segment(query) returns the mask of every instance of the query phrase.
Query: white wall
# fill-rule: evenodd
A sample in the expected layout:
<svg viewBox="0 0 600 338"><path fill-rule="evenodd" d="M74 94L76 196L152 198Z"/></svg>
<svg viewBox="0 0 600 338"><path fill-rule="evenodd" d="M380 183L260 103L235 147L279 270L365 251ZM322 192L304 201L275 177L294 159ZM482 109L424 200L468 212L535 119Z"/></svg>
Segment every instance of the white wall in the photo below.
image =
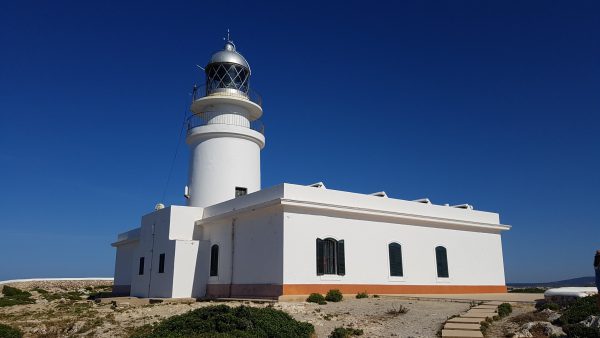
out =
<svg viewBox="0 0 600 338"><path fill-rule="evenodd" d="M205 207L235 198L235 187L244 187L250 193L260 190L260 152L259 137L265 144L262 134L245 127L215 124L198 127L193 129L187 139L191 151L189 175L189 196L188 205L193 206Z"/></svg>
<svg viewBox="0 0 600 338"><path fill-rule="evenodd" d="M172 206L151 213L142 217L142 223L139 244L133 253L132 266L132 280L131 295L139 297L159 297L168 298L191 297L194 290L194 277L197 266L196 261L198 254L199 244L197 240L193 240L194 222L201 217L202 209L190 207ZM165 253L165 268L164 273L159 273L159 260L162 253ZM145 257L144 275L138 275L139 260L141 256Z"/></svg>
<svg viewBox="0 0 600 338"><path fill-rule="evenodd" d="M426 285L505 285L501 240L500 235L495 233L485 233L387 223L286 212L284 216L284 284L317 284L321 283L344 284L389 284ZM346 276L316 276L316 237L341 239L345 240L345 256ZM388 246L389 242L399 242L402 246L404 276L403 281L389 277ZM450 278L446 280L437 278L434 248L439 245L445 246L447 250Z"/></svg>
<svg viewBox="0 0 600 338"><path fill-rule="evenodd" d="M283 279L283 235L282 212L270 209L246 213L236 218L235 223L235 251L233 279L233 284L281 284ZM198 237L209 242L211 247L214 243L219 245L219 272L217 277L209 277L208 284L229 284L231 280L232 247L231 243L232 233L232 219L226 219L199 226Z"/></svg>
<svg viewBox="0 0 600 338"><path fill-rule="evenodd" d="M127 286L131 285L132 267L132 262L134 255L135 250L137 246L137 242L132 242L117 246L116 251L115 269L114 278L114 286Z"/></svg>

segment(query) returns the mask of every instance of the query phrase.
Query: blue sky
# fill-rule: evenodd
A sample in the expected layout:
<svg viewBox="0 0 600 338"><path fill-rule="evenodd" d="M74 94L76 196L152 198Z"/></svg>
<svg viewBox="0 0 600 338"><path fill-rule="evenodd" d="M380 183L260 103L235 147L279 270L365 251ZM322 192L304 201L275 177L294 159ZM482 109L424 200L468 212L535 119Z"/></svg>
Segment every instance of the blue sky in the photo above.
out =
<svg viewBox="0 0 600 338"><path fill-rule="evenodd" d="M599 2L510 1L319 2L169 2L158 5L145 2L45 2L19 1L0 5L0 279L77 276L113 276L114 250L109 244L118 233L137 226L142 214L150 212L162 196L192 86L204 79L196 64L204 65L212 52L221 48L226 28L253 68L252 86L263 95L267 144L261 155L263 187L285 182L307 184L323 180L329 188L367 193L384 190L392 197L406 199L428 197L435 203L472 203L477 209L499 212L503 223L514 227L503 235L507 281L545 281L592 275L592 255L600 246L600 217L598 213L600 182L600 45ZM183 204L182 191L186 183L188 152L182 141L164 203Z"/></svg>

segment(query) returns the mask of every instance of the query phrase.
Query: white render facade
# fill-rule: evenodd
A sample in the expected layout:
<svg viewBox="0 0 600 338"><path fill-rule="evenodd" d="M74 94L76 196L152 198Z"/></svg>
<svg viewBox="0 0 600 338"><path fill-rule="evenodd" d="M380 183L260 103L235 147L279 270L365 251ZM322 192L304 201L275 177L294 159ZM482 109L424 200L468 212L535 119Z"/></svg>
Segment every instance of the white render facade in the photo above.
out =
<svg viewBox="0 0 600 338"><path fill-rule="evenodd" d="M253 98L248 86L250 67L229 40L223 51L215 53L206 68L207 84L205 95L193 101L187 139L191 152L189 185L186 189L187 206L169 206L143 216L140 227L119 235L116 242L115 293L124 295L167 298L246 297L276 298L339 289L344 293L366 292L375 294L454 293L485 293L506 292L501 239L501 232L511 228L500 223L499 214L475 210L469 205L453 206L432 204L427 200L411 201L389 198L383 193L368 195L328 189L322 184L309 185L282 184L266 189L260 189L260 151L265 145L264 134L254 125L262 114L261 101Z"/></svg>

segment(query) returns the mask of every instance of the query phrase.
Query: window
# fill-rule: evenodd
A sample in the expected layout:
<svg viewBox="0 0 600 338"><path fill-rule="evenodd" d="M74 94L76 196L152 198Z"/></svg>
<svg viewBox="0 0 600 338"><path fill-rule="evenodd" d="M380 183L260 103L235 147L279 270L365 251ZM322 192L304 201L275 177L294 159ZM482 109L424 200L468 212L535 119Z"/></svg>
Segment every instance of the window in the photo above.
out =
<svg viewBox="0 0 600 338"><path fill-rule="evenodd" d="M211 247L211 251L210 272L210 276L218 276L218 268L219 250L219 246L215 244Z"/></svg>
<svg viewBox="0 0 600 338"><path fill-rule="evenodd" d="M321 239L317 238L316 242L317 260L316 264L317 266L317 275L345 275L345 263L344 240L336 240L331 238Z"/></svg>
<svg viewBox="0 0 600 338"><path fill-rule="evenodd" d="M447 256L447 252L446 248L442 246L439 246L435 248L436 257L437 273L438 278L449 278L448 263Z"/></svg>
<svg viewBox="0 0 600 338"><path fill-rule="evenodd" d="M236 187L235 190L235 196L236 198L247 194L247 188L241 187Z"/></svg>
<svg viewBox="0 0 600 338"><path fill-rule="evenodd" d="M389 256L390 272L390 276L395 277L403 277L402 252L401 245L397 243L390 243L388 246Z"/></svg>
<svg viewBox="0 0 600 338"><path fill-rule="evenodd" d="M165 253L163 253L159 255L159 269L158 273L164 273L165 257Z"/></svg>
<svg viewBox="0 0 600 338"><path fill-rule="evenodd" d="M144 262L145 258L144 257L140 257L139 262L139 266L138 273L139 275L143 275L144 273Z"/></svg>

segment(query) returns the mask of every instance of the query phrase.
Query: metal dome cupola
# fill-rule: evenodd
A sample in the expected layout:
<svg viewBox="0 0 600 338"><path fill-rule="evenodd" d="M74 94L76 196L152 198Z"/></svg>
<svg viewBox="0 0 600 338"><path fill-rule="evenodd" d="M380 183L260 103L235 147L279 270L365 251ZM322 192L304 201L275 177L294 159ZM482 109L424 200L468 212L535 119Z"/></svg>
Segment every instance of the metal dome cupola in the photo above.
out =
<svg viewBox="0 0 600 338"><path fill-rule="evenodd" d="M251 72L249 64L243 56L237 52L234 43L228 38L225 44L224 49L213 54L209 62L205 68L206 76L206 87L207 95L222 92L238 93L247 96L249 89L249 79Z"/></svg>

